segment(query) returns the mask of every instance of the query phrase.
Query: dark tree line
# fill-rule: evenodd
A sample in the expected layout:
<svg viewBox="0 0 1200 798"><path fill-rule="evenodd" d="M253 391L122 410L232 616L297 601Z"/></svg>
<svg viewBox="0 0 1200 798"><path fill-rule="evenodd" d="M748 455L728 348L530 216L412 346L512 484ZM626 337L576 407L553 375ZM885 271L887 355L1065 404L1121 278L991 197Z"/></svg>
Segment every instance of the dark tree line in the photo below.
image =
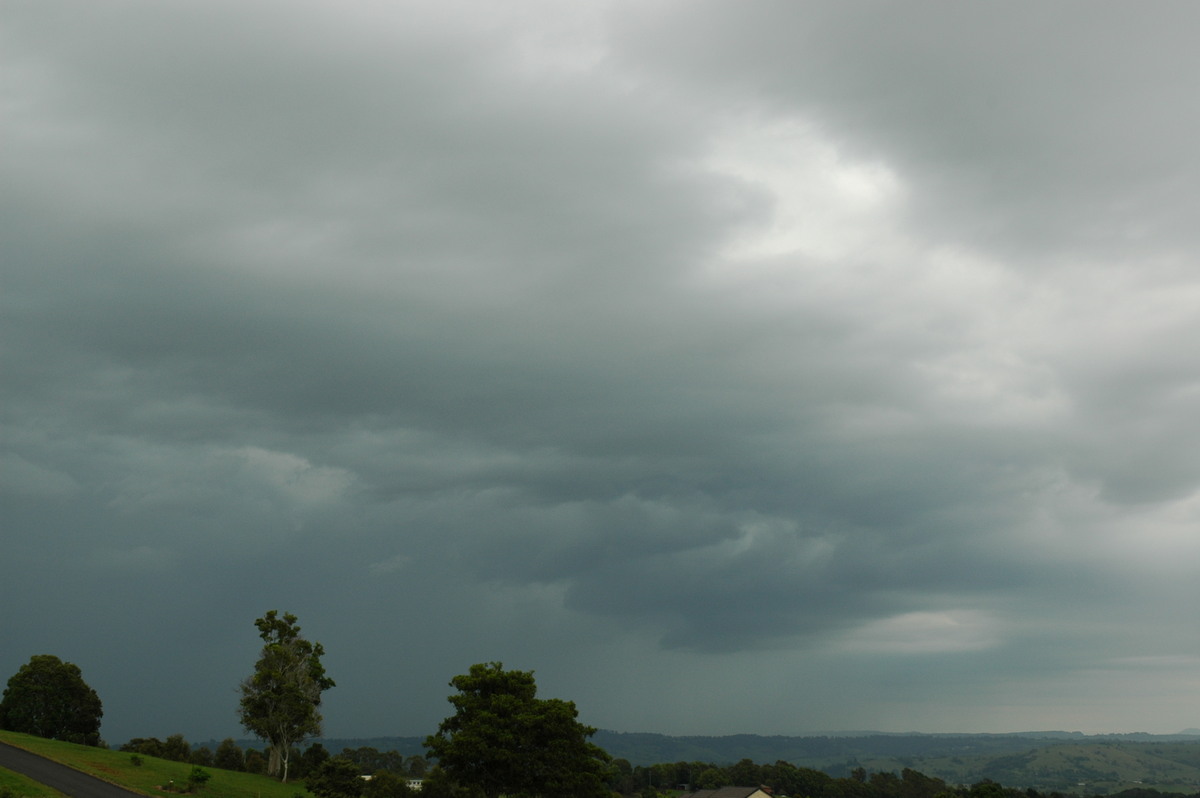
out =
<svg viewBox="0 0 1200 798"><path fill-rule="evenodd" d="M353 749L345 747L339 756L353 762L365 776L382 771L414 778L423 778L429 768L427 760L419 755L406 757L394 750L382 752L373 747L366 746Z"/></svg>
<svg viewBox="0 0 1200 798"><path fill-rule="evenodd" d="M970 785L953 785L906 767L899 773L887 771L870 773L852 763L841 770L849 775L839 776L781 761L770 764L757 764L747 758L730 766L696 761L659 764L648 766L631 766L627 760L619 759L613 761L613 772L609 785L614 793L643 798L658 798L675 790L695 791L730 786L759 786L774 796L794 798L1084 798L1081 794L1008 787L987 778ZM1200 792L1190 795L1147 788L1136 788L1089 798L1200 798Z"/></svg>
<svg viewBox="0 0 1200 798"><path fill-rule="evenodd" d="M207 746L192 746L181 733L162 740L154 737L132 739L120 746L119 751L234 771L266 774L268 762L267 753L251 747L243 749L233 738L225 738L214 751ZM406 757L395 751L380 751L372 747L346 748L334 758L321 743L314 743L303 749L293 748L289 757L292 762L292 775L298 778L308 777L330 758L348 761L353 765L356 775L373 776L381 772L393 775L404 780L423 777L430 767L423 756Z"/></svg>

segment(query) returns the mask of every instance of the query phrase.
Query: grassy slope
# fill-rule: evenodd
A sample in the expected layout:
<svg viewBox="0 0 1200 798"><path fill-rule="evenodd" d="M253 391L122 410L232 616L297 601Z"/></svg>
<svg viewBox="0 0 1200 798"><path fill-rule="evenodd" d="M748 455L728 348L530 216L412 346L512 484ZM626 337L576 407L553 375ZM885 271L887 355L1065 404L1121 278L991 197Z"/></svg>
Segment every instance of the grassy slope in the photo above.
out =
<svg viewBox="0 0 1200 798"><path fill-rule="evenodd" d="M185 785L193 765L141 755L142 765L135 766L129 753L72 744L6 731L0 731L0 740L146 795L159 797L178 795L162 790L161 786L172 781L177 785ZM282 783L264 776L204 767L211 777L197 795L202 798L312 798L300 782ZM32 798L51 798L59 794L45 788L39 793L14 785L14 791ZM16 775L0 769L0 777L6 778Z"/></svg>
<svg viewBox="0 0 1200 798"><path fill-rule="evenodd" d="M9 789L14 795L24 798L62 798L62 793L31 780L19 774L0 768L0 789Z"/></svg>

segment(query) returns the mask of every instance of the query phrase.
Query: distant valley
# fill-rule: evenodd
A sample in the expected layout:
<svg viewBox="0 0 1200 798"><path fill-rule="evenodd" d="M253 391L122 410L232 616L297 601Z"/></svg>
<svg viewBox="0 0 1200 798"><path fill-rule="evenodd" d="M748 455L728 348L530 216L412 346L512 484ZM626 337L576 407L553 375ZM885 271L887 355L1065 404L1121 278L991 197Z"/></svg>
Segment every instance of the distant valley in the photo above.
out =
<svg viewBox="0 0 1200 798"><path fill-rule="evenodd" d="M683 762L729 765L746 758L760 764L784 761L844 778L858 767L870 772L897 772L908 768L953 784L972 784L988 779L1009 787L1105 795L1130 789L1150 788L1168 792L1193 793L1200 791L1200 732L1191 729L1177 735L1124 734L1114 735L1086 735L1076 732L1033 732L1014 734L887 734L866 732L812 736L764 736L747 734L724 736L672 736L650 733L597 732L593 740L615 758L625 759L635 766ZM409 755L423 754L422 737L387 737L359 739L329 739L321 741L332 752L367 746Z"/></svg>

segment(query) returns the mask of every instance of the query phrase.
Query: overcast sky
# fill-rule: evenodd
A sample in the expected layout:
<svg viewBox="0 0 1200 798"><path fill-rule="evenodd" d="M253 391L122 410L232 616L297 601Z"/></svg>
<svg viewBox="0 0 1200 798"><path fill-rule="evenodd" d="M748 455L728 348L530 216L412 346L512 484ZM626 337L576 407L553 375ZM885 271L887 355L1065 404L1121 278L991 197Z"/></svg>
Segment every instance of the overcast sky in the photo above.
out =
<svg viewBox="0 0 1200 798"><path fill-rule="evenodd" d="M327 648L326 734L336 737L429 734L449 711L447 681L477 661L535 670L542 695L574 700L585 723L622 732L799 734L830 730L1173 732L1200 724L1200 134L1198 6L1180 2L1111 3L510 1L199 2L6 0L0 7L0 680L43 652L77 663L105 704L105 740L184 733L191 741L239 735L236 687L259 653L254 620L271 608L298 614L304 634Z"/></svg>

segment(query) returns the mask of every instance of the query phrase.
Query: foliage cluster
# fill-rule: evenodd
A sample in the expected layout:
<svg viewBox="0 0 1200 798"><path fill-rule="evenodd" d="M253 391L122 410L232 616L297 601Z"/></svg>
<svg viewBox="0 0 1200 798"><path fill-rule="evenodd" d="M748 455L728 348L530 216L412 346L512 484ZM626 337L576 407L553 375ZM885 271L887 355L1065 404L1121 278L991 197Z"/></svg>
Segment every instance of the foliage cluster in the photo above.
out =
<svg viewBox="0 0 1200 798"><path fill-rule="evenodd" d="M120 746L119 751L142 755L153 756L179 762L192 762L198 765L213 765L213 756L211 751L204 746L194 750L181 733L170 736L164 741L154 737L144 738L134 738Z"/></svg>
<svg viewBox="0 0 1200 798"><path fill-rule="evenodd" d="M10 678L0 701L0 729L36 735L41 737L90 745L100 745L100 720L103 714L101 700L95 691L84 682L80 668L53 655L35 655Z"/></svg>
<svg viewBox="0 0 1200 798"><path fill-rule="evenodd" d="M417 755L406 757L394 750L381 751L371 746L360 746L352 749L348 747L344 748L339 756L355 763L365 776L381 771L413 778L423 778L429 770L428 762L423 756Z"/></svg>
<svg viewBox="0 0 1200 798"><path fill-rule="evenodd" d="M278 611L272 610L254 622L264 643L253 673L242 682L239 717L244 728L269 743L267 774L280 776L285 783L288 778L292 751L302 740L320 733L322 719L319 709L323 692L335 686L334 681L327 676L321 658L325 651L320 643L314 643L301 636L296 616L288 613L280 617Z"/></svg>
<svg viewBox="0 0 1200 798"><path fill-rule="evenodd" d="M626 759L616 759L610 788L618 794L647 798L660 798L683 791L714 789L725 786L762 786L774 795L798 798L1067 798L1063 791L1005 787L999 782L985 778L968 785L953 784L910 768L894 771L869 772L861 767L852 768L847 776L835 777L823 771L798 766L782 760L769 765L744 759L733 765L724 766L698 761L632 767ZM1069 796L1088 795L1096 798L1200 798L1200 793L1189 796L1182 792L1165 792L1143 787L1118 791L1104 789L1071 791Z"/></svg>
<svg viewBox="0 0 1200 798"><path fill-rule="evenodd" d="M448 697L455 710L424 743L430 754L439 764L431 780L431 789L440 787L443 773L449 784L478 792L486 798L555 798L562 795L577 798L606 798L609 755L588 740L596 730L578 722L574 703L557 699L538 699L532 671L505 671L500 662L472 665L468 674L457 676L449 682L458 692Z"/></svg>
<svg viewBox="0 0 1200 798"><path fill-rule="evenodd" d="M729 786L764 786L775 795L800 796L807 798L945 798L955 794L956 788L911 769L904 769L901 774L886 772L868 774L864 769L858 768L848 777L835 778L824 772L780 761L767 765L760 765L747 758L728 766L702 762L684 762L633 767L624 759L614 760L613 790L624 795L639 794L648 798L673 790L706 790ZM999 798L973 794L969 798Z"/></svg>

